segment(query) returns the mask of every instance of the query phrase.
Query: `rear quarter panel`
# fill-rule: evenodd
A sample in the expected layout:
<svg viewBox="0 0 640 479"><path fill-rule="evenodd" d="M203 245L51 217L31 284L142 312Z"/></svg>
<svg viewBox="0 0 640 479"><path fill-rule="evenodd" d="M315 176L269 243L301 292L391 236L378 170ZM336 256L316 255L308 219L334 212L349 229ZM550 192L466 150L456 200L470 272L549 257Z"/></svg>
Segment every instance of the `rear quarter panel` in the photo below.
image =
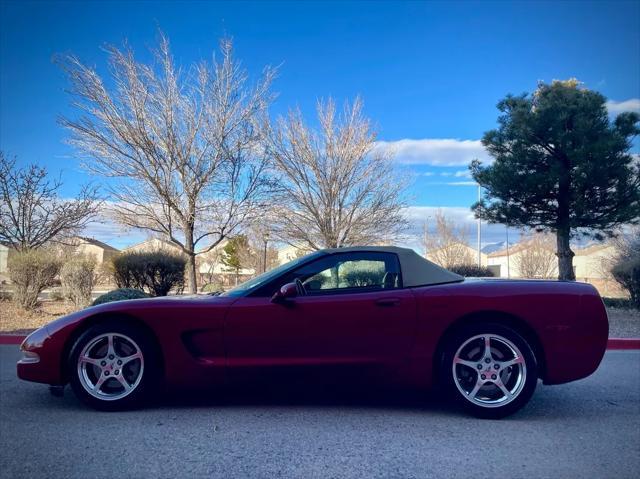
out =
<svg viewBox="0 0 640 479"><path fill-rule="evenodd" d="M412 363L415 368L412 373L413 379L426 378L428 383L433 382L433 368L420 366L435 364L440 338L452 329L467 321L511 321L522 326L539 344L542 366L543 381L547 384L558 384L586 377L596 370L604 354L608 337L608 323L605 308L595 288L585 283L552 281L468 280L461 283L415 288L419 321Z"/></svg>

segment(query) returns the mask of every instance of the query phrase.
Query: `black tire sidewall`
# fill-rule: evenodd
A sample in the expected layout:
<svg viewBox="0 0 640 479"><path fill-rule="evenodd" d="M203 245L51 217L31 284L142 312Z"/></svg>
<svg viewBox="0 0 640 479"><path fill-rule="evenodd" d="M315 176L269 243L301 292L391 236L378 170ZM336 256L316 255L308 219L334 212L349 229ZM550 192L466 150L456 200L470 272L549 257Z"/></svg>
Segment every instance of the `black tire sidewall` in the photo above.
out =
<svg viewBox="0 0 640 479"><path fill-rule="evenodd" d="M453 397L465 410L477 417L491 419L499 419L510 415L518 411L528 403L534 392L537 385L538 377L537 363L534 352L525 338L513 329L498 323L478 323L464 326L454 333L449 339L445 347L441 365L440 378L449 396ZM522 353L527 370L525 385L517 397L506 405L499 407L483 407L472 403L462 395L455 384L452 369L453 360L457 350L465 341L474 336L483 334L495 334L503 337L513 342Z"/></svg>
<svg viewBox="0 0 640 479"><path fill-rule="evenodd" d="M158 382L158 374L153 372L156 367L157 349L147 333L137 326L115 320L100 323L90 327L79 336L71 349L68 359L69 382L76 396L84 403L98 410L113 411L130 409L138 407L148 401ZM87 392L81 383L77 371L77 363L78 357L84 347L95 337L107 333L114 333L126 335L136 342L142 352L145 364L142 378L136 389L122 399L106 401L96 398Z"/></svg>

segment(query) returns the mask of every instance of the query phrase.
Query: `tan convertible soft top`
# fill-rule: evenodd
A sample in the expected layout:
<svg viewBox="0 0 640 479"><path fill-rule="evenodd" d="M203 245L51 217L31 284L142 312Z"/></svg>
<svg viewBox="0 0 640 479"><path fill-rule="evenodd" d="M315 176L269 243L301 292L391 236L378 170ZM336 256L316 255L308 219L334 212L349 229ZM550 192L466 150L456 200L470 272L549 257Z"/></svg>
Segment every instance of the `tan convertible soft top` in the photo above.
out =
<svg viewBox="0 0 640 479"><path fill-rule="evenodd" d="M393 253L397 255L399 259L401 268L403 287L411 287L456 282L463 281L463 277L447 270L427 260L411 249L392 246L355 246L351 247L323 250L329 254L349 252L364 252L368 251Z"/></svg>

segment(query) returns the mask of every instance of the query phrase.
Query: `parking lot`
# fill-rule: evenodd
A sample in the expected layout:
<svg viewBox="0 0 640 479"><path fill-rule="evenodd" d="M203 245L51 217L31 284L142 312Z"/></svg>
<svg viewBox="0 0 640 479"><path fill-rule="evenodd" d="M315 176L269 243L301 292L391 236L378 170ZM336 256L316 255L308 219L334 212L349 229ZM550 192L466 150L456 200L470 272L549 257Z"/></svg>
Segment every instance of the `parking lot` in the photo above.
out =
<svg viewBox="0 0 640 479"><path fill-rule="evenodd" d="M279 387L249 395L232 392L219 396L174 398L150 409L120 413L100 413L84 408L67 388L64 398L52 398L45 386L20 381L15 377L16 346L0 346L0 475L4 478L35 477L161 477L301 477L388 477L419 478L441 477L632 478L640 469L640 351L608 352L598 372L588 379L561 386L539 386L530 404L521 413L502 421L477 420L464 415L433 397L426 398L419 394L390 394L380 397L369 392L306 394Z"/></svg>

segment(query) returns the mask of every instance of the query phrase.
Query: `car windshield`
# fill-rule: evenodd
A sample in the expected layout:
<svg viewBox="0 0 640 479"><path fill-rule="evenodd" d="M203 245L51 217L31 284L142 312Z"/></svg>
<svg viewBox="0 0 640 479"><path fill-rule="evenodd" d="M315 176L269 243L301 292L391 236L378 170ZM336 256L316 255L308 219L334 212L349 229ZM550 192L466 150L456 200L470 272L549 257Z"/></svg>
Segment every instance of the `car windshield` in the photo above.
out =
<svg viewBox="0 0 640 479"><path fill-rule="evenodd" d="M247 281L242 283L234 288L221 294L221 296L243 296L250 291L263 285L274 279L282 274L287 272L303 263L322 255L322 252L314 252L286 263L259 275Z"/></svg>

